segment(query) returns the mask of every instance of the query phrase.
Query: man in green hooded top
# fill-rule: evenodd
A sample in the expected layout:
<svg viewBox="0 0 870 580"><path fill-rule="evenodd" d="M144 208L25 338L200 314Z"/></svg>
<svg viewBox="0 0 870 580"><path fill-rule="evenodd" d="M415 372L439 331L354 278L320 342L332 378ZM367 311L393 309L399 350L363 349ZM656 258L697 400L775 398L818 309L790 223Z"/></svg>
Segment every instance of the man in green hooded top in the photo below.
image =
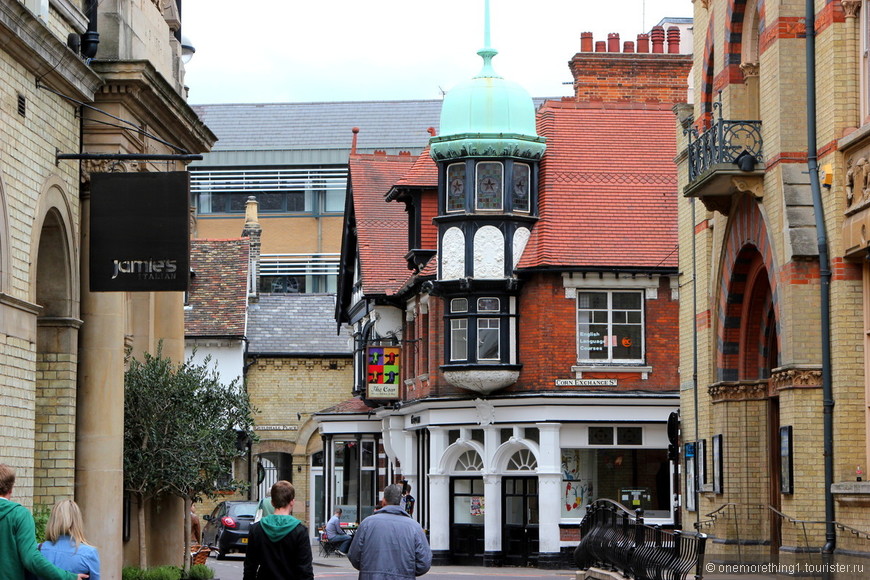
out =
<svg viewBox="0 0 870 580"><path fill-rule="evenodd" d="M264 517L251 527L244 565L243 580L310 580L314 578L312 562L311 542L307 529L298 519L291 515L295 502L295 489L289 481L281 480L273 485L270 492L274 513Z"/></svg>

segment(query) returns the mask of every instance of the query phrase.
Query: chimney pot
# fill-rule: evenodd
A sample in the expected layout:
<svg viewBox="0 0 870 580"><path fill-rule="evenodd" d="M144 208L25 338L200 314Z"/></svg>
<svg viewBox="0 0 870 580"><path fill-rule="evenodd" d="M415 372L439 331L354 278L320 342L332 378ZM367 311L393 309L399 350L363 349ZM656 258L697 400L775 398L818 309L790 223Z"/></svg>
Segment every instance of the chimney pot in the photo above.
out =
<svg viewBox="0 0 870 580"><path fill-rule="evenodd" d="M652 30L651 34L652 42L652 53L663 53L664 51L665 32L663 26L655 26Z"/></svg>
<svg viewBox="0 0 870 580"><path fill-rule="evenodd" d="M607 52L619 52L620 46L619 47L620 38L618 33L609 33L607 43Z"/></svg>
<svg viewBox="0 0 870 580"><path fill-rule="evenodd" d="M604 41L596 41L595 44L595 52L597 53L602 52L600 53L606 52L606 42Z"/></svg>
<svg viewBox="0 0 870 580"><path fill-rule="evenodd" d="M680 32L679 28L675 26L670 26L667 33L668 54L679 54L680 38Z"/></svg>
<svg viewBox="0 0 870 580"><path fill-rule="evenodd" d="M581 35L581 52L593 52L593 36L592 32L582 32Z"/></svg>
<svg viewBox="0 0 870 580"><path fill-rule="evenodd" d="M639 34L637 37L637 53L649 53L650 48L649 39L650 41L649 34Z"/></svg>
<svg viewBox="0 0 870 580"><path fill-rule="evenodd" d="M625 41L623 47L623 52L626 53L634 53L635 51L635 46L633 41Z"/></svg>

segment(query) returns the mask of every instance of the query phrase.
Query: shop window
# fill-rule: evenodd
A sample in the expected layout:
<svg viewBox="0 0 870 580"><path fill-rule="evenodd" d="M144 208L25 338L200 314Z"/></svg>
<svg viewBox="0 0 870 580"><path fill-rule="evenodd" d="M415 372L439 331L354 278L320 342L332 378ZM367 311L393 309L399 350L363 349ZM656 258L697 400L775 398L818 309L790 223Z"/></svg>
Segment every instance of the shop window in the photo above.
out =
<svg viewBox="0 0 870 580"><path fill-rule="evenodd" d="M589 363L643 363L644 316L642 291L577 291L577 327L578 361Z"/></svg>
<svg viewBox="0 0 870 580"><path fill-rule="evenodd" d="M479 210L502 210L503 174L503 165L498 162L481 162L476 165L476 186L475 190L476 198L476 208Z"/></svg>
<svg viewBox="0 0 870 580"><path fill-rule="evenodd" d="M668 518L672 516L670 503L671 493L671 472L666 449L600 449L562 449L562 517L579 519L584 516L586 504L599 498L615 499L630 509L643 508L647 518Z"/></svg>
<svg viewBox="0 0 870 580"><path fill-rule="evenodd" d="M466 167L464 163L456 163L448 166L447 171L447 191L446 208L447 212L463 211L465 207L466 171Z"/></svg>
<svg viewBox="0 0 870 580"><path fill-rule="evenodd" d="M483 520L485 508L484 499L484 488L482 478L470 478L465 477L453 479L453 524L483 524Z"/></svg>

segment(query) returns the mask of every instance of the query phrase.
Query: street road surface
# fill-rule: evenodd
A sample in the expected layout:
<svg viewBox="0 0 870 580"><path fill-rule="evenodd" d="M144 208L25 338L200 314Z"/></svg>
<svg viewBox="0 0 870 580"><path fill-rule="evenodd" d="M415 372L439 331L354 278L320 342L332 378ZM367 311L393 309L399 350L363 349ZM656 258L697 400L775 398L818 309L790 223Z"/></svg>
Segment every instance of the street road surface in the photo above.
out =
<svg viewBox="0 0 870 580"><path fill-rule="evenodd" d="M421 578L425 580L448 580L474 577L479 580L528 580L561 578L565 580L574 580L577 571L567 570L540 570L532 568L499 568L442 566L444 567L435 567L427 574ZM319 559L315 551L314 570L316 579L342 579L349 580L357 578L358 572L352 568L346 558L335 556ZM242 580L244 556L239 554L228 554L225 560L219 561L214 557L209 558L208 564L215 572L215 580Z"/></svg>

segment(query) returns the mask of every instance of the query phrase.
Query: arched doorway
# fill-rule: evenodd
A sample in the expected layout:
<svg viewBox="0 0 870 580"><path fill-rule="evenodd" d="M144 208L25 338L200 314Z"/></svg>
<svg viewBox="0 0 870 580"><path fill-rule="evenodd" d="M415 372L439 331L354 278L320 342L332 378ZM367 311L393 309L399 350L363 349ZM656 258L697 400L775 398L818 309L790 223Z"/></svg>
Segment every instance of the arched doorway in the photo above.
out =
<svg viewBox="0 0 870 580"><path fill-rule="evenodd" d="M36 243L35 274L35 302L41 309L37 319L34 475L34 504L49 506L58 500L73 497L75 474L75 439L78 330L81 324L77 310L73 254L69 229L60 212L54 207L45 213ZM61 196L60 192L52 188L46 198Z"/></svg>

